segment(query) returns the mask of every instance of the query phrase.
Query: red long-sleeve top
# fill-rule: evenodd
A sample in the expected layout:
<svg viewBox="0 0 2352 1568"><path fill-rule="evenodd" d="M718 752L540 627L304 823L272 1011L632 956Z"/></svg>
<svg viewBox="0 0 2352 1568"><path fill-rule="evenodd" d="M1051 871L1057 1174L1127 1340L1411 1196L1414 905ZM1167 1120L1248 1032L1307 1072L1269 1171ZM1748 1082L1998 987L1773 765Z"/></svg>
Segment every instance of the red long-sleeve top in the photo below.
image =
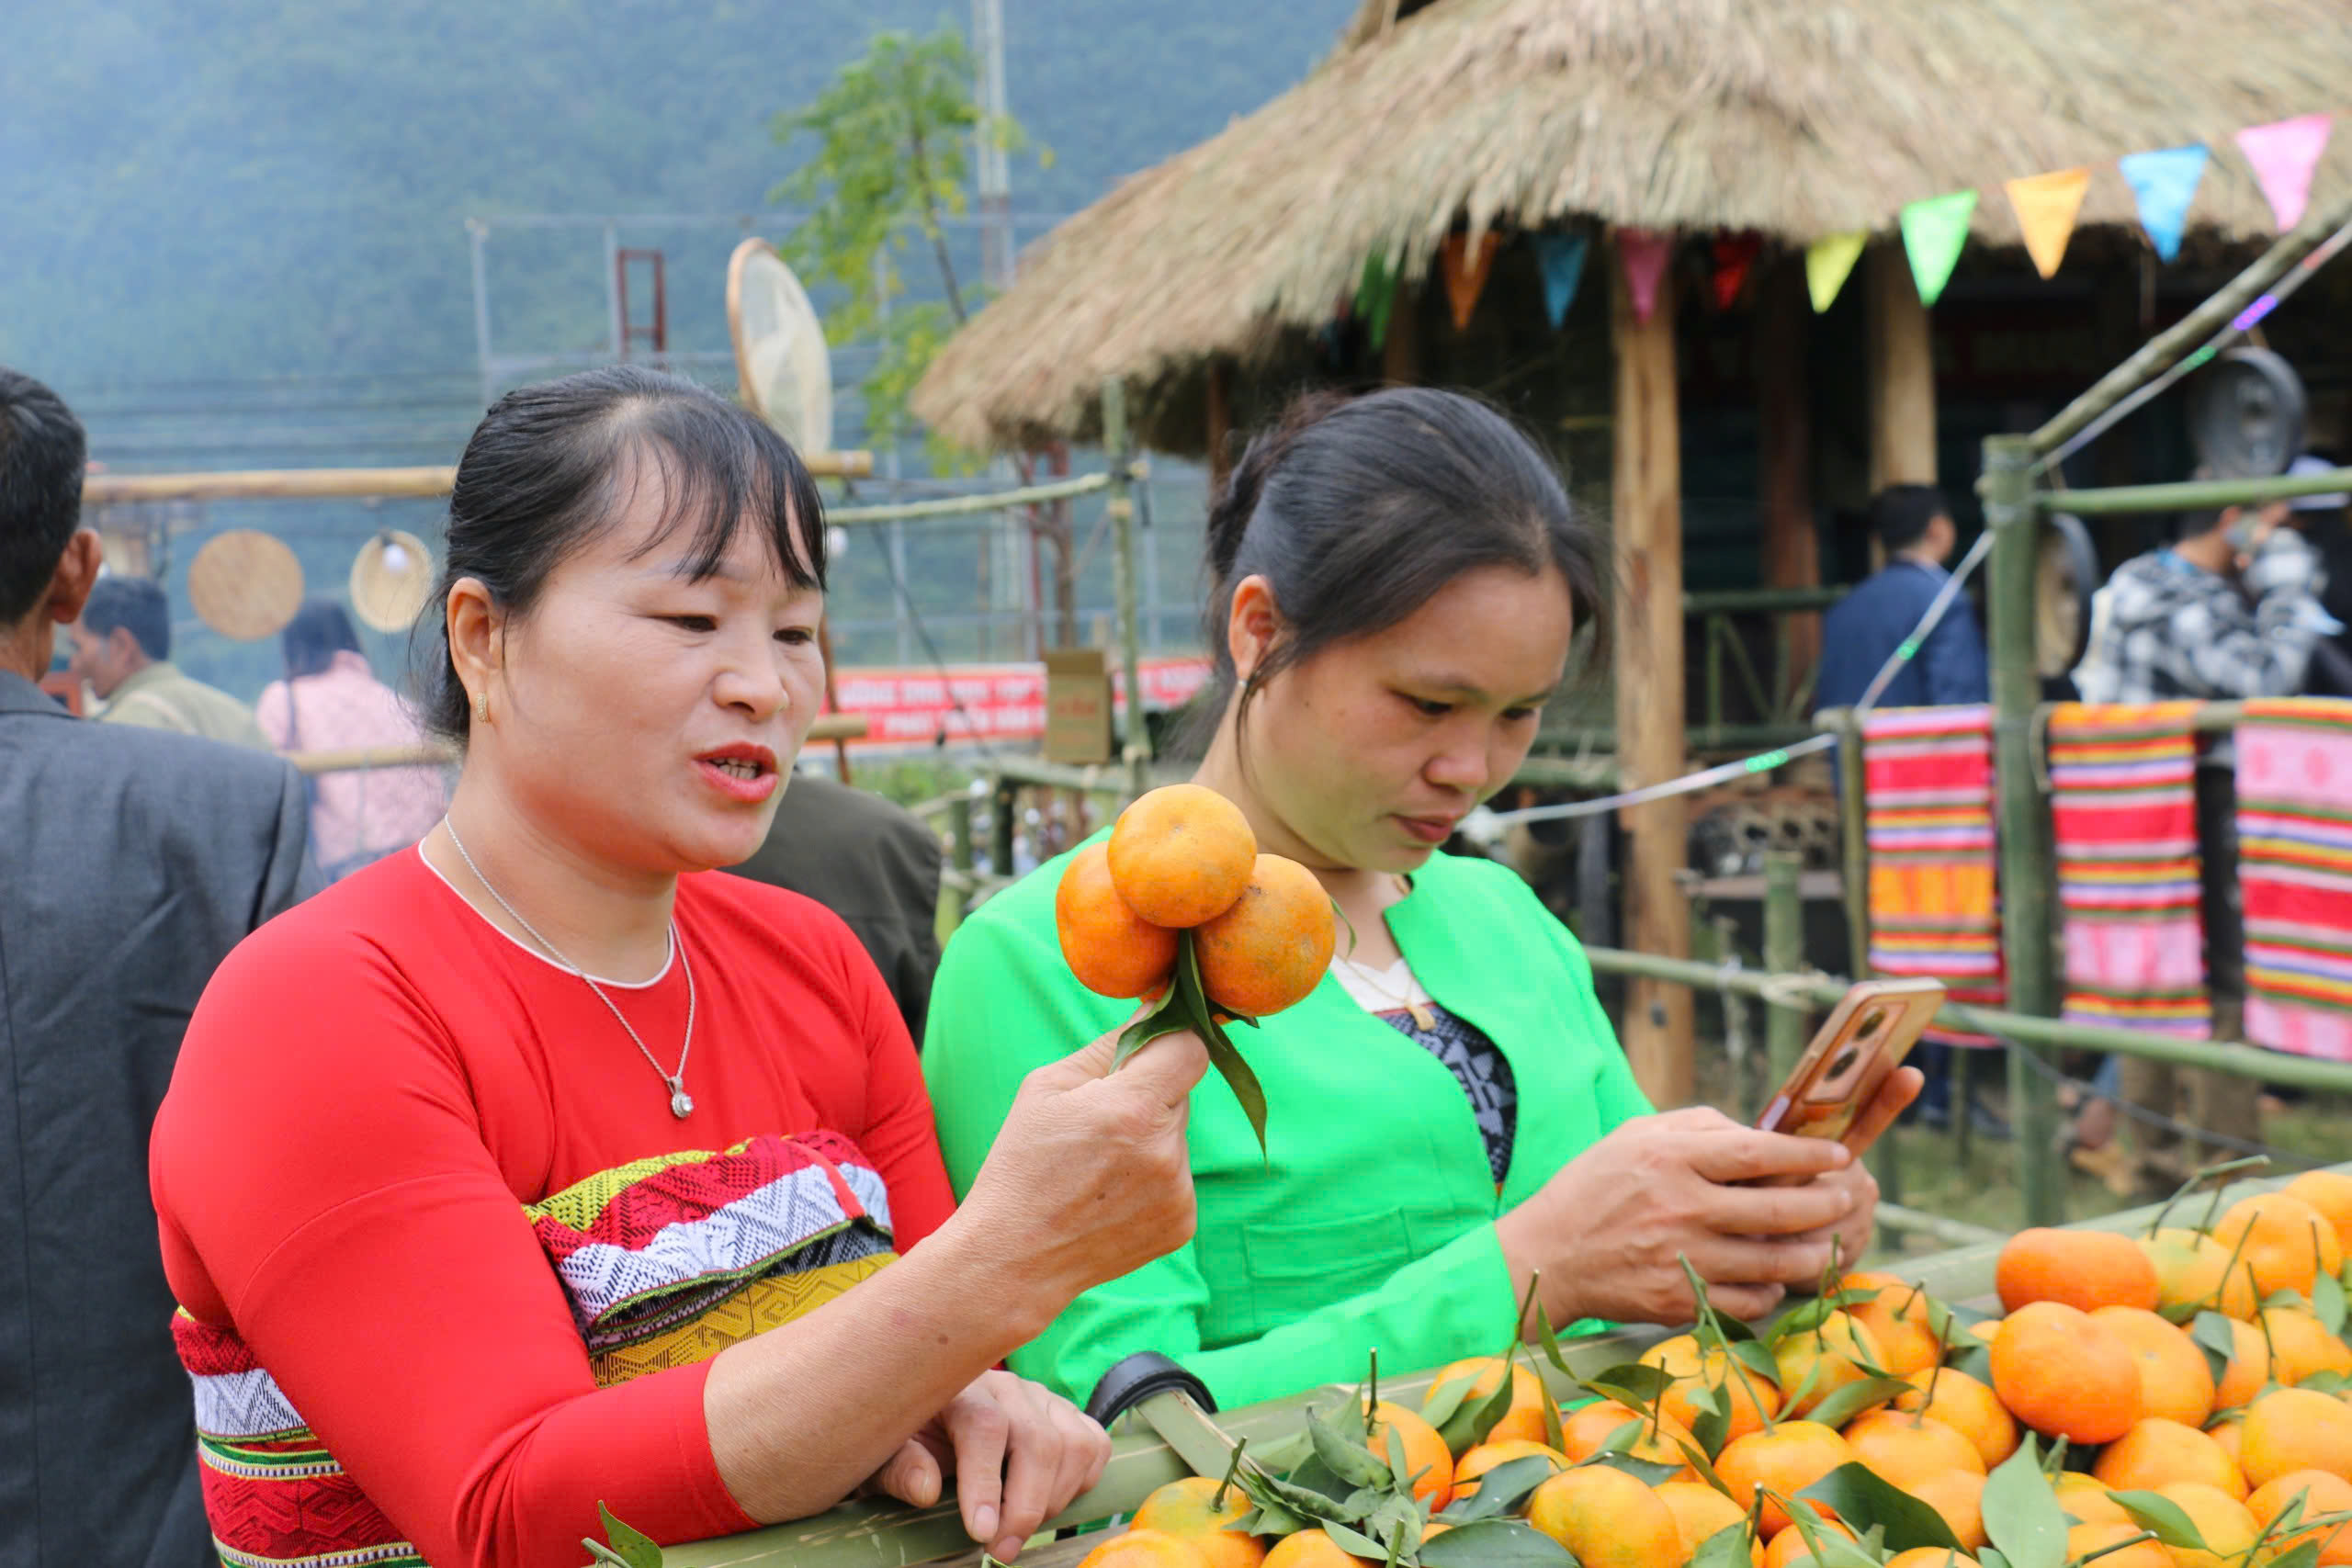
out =
<svg viewBox="0 0 2352 1568"><path fill-rule="evenodd" d="M808 899L719 873L682 878L674 915L696 991L686 1121L673 1116L668 1088L587 984L490 925L414 851L392 856L266 925L231 953L201 998L153 1132L151 1176L168 1279L191 1316L233 1329L357 1484L435 1568L574 1568L599 1503L661 1540L692 1540L753 1528L718 1476L703 1411L704 1362L599 1390L556 1274L521 1206L632 1159L684 1149L720 1150L756 1135L829 1129L853 1138L886 1181L899 1251L936 1229L954 1207L916 1058L891 996L845 925ZM686 976L676 956L652 983L605 987L665 1068L674 1066L686 1021Z"/></svg>

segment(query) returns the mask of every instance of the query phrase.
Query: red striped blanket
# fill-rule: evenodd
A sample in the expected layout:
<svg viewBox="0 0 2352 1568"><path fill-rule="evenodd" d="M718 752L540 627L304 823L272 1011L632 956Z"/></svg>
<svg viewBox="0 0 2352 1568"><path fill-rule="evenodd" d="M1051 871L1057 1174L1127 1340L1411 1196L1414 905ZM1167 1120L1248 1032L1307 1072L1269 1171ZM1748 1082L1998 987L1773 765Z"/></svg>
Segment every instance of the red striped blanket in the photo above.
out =
<svg viewBox="0 0 2352 1568"><path fill-rule="evenodd" d="M1869 856L1870 962L1874 973L1892 976L1928 976L1946 982L1951 1000L1998 1007L2007 998L1996 900L1990 706L1975 705L1879 710L1863 723L1866 833ZM1937 1029L1927 1037L1958 1044L1995 1044L1987 1036Z"/></svg>
<svg viewBox="0 0 2352 1568"><path fill-rule="evenodd" d="M2255 1043L2305 1055L2352 1062L2352 700L2308 698L2248 701L2236 734L2239 876L2245 901L2247 1037Z"/></svg>

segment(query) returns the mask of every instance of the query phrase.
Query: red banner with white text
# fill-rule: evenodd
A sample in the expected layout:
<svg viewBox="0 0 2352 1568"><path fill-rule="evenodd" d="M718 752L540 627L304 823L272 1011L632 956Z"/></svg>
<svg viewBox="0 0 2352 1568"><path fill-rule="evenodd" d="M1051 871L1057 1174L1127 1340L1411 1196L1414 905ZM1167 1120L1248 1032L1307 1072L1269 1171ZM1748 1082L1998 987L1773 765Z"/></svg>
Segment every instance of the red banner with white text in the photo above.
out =
<svg viewBox="0 0 2352 1568"><path fill-rule="evenodd" d="M834 673L839 710L868 719L867 736L847 742L853 750L904 750L944 743L952 746L989 742L1035 742L1044 737L1046 715L1044 667L1036 662L914 667L841 667ZM1182 705L1206 682L1209 663L1203 657L1188 656L1142 660L1139 671L1148 708L1163 710ZM1114 665L1112 673L1116 708L1125 710L1124 677Z"/></svg>

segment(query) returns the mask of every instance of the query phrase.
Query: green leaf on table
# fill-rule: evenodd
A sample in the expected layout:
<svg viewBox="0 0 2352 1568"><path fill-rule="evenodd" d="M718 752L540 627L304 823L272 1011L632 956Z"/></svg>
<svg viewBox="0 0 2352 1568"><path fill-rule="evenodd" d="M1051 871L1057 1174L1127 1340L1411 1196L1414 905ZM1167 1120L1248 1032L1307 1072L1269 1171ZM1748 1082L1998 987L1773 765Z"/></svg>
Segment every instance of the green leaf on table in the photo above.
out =
<svg viewBox="0 0 2352 1568"><path fill-rule="evenodd" d="M2049 1479L2042 1472L2035 1438L2029 1433L2018 1450L1993 1471L1982 1495L1981 1513L1989 1540L2012 1568L2063 1568L2068 1560L2065 1540L2069 1524Z"/></svg>
<svg viewBox="0 0 2352 1568"><path fill-rule="evenodd" d="M1751 1568L1753 1561L1748 1526L1743 1521L1724 1528L1702 1540L1690 1560L1689 1568Z"/></svg>
<svg viewBox="0 0 2352 1568"><path fill-rule="evenodd" d="M2332 1370L2324 1369L2308 1373L2298 1381L2294 1386L2300 1389L2339 1394L2352 1387L2352 1376Z"/></svg>
<svg viewBox="0 0 2352 1568"><path fill-rule="evenodd" d="M1928 1504L1899 1489L1859 1461L1848 1461L1800 1491L1796 1495L1826 1505L1859 1534L1875 1529L1884 1529L1886 1545L1895 1552L1917 1547L1957 1549L1960 1543L1941 1517Z"/></svg>
<svg viewBox="0 0 2352 1568"><path fill-rule="evenodd" d="M1636 1410L1646 1411L1651 1409L1674 1379L1660 1368L1634 1361L1611 1367L1584 1381L1584 1386Z"/></svg>
<svg viewBox="0 0 2352 1568"><path fill-rule="evenodd" d="M2306 1540L2278 1556L2265 1559L2266 1568L2320 1568L2321 1543L2316 1540Z"/></svg>
<svg viewBox="0 0 2352 1568"><path fill-rule="evenodd" d="M1760 1378L1777 1384L1781 1374L1777 1359L1764 1343L1752 1337L1733 1342L1728 1348L1728 1353L1736 1369L1742 1369L1751 1378ZM1736 1382L1740 1371L1735 1371L1731 1375Z"/></svg>
<svg viewBox="0 0 2352 1568"><path fill-rule="evenodd" d="M1818 1403L1804 1419L1838 1429L1854 1416L1904 1394L1917 1393L1916 1386L1903 1379L1867 1377L1836 1390Z"/></svg>
<svg viewBox="0 0 2352 1568"><path fill-rule="evenodd" d="M1973 1554L1976 1559L1981 1568L2011 1568L2007 1559L1990 1546L1976 1549Z"/></svg>
<svg viewBox="0 0 2352 1568"><path fill-rule="evenodd" d="M1589 1456L1576 1467L1602 1466L1622 1471L1649 1486L1654 1486L1679 1476L1687 1467L1681 1464L1642 1459L1622 1450L1603 1449Z"/></svg>
<svg viewBox="0 0 2352 1568"><path fill-rule="evenodd" d="M1577 1560L1555 1540L1515 1519L1488 1518L1457 1526L1422 1543L1418 1556L1422 1568L1577 1568Z"/></svg>
<svg viewBox="0 0 2352 1568"><path fill-rule="evenodd" d="M1711 1458L1719 1454L1728 1439L1731 1408L1730 1395L1723 1383L1699 1386L1689 1397L1694 1412L1688 1427L1697 1443Z"/></svg>
<svg viewBox="0 0 2352 1568"><path fill-rule="evenodd" d="M1424 1402L1419 1413L1431 1427L1442 1430L1468 1397L1476 1381L1476 1373L1459 1373L1433 1386Z"/></svg>
<svg viewBox="0 0 2352 1568"><path fill-rule="evenodd" d="M1532 1352L1528 1357L1530 1372L1536 1380L1539 1390L1539 1407L1544 1420L1545 1446L1557 1450L1565 1450L1566 1441L1558 1401L1545 1382L1540 1368L1534 1367Z"/></svg>
<svg viewBox="0 0 2352 1568"><path fill-rule="evenodd" d="M2198 1527L2177 1504L2158 1493L2147 1491L2109 1492L2110 1497L2143 1529L2154 1533L2161 1544L2171 1549L2191 1551L2210 1551Z"/></svg>
<svg viewBox="0 0 2352 1568"><path fill-rule="evenodd" d="M1276 1503L1261 1503L1252 1512L1235 1521L1229 1528L1246 1535L1283 1536L1295 1533L1309 1528L1316 1522L1311 1517L1298 1514Z"/></svg>
<svg viewBox="0 0 2352 1568"><path fill-rule="evenodd" d="M1394 1483L1389 1465L1362 1443L1351 1438L1311 1410L1305 1420L1317 1458L1339 1479L1359 1488Z"/></svg>
<svg viewBox="0 0 2352 1568"><path fill-rule="evenodd" d="M1352 1555L1368 1560L1384 1561L1388 1554L1385 1546L1350 1526L1334 1521L1324 1524L1324 1533L1343 1551Z"/></svg>
<svg viewBox="0 0 2352 1568"><path fill-rule="evenodd" d="M1448 1420L1437 1427L1451 1451L1458 1454L1486 1440L1509 1412L1514 1394L1514 1379L1507 1373L1498 1381L1497 1387L1485 1395L1465 1397Z"/></svg>
<svg viewBox="0 0 2352 1568"><path fill-rule="evenodd" d="M1877 1568L1882 1557L1839 1531L1832 1529L1814 1505L1799 1495L1780 1498L1791 1519L1789 1529L1796 1531L1815 1568Z"/></svg>
<svg viewBox="0 0 2352 1568"><path fill-rule="evenodd" d="M1473 1494L1443 1510L1439 1517L1454 1524L1474 1522L1512 1512L1544 1482L1561 1470L1558 1462L1543 1455L1530 1455L1503 1462L1479 1477Z"/></svg>
<svg viewBox="0 0 2352 1568"><path fill-rule="evenodd" d="M2341 1335L2346 1319L2346 1300L2345 1289L2338 1279L2322 1271L2315 1276L2312 1296L2312 1310L2331 1335Z"/></svg>
<svg viewBox="0 0 2352 1568"><path fill-rule="evenodd" d="M1989 1386L1991 1382L1989 1344L1978 1339L1973 1346L1959 1350L1946 1361L1948 1369L1961 1371Z"/></svg>
<svg viewBox="0 0 2352 1568"><path fill-rule="evenodd" d="M612 1553L629 1568L662 1568L663 1554L661 1548L650 1538L616 1518L600 1499L598 1506L600 1517L605 1529ZM585 1542L594 1554L598 1543Z"/></svg>
<svg viewBox="0 0 2352 1568"><path fill-rule="evenodd" d="M1564 1375L1572 1375L1561 1348L1557 1335L1540 1299L1532 1304L1538 1342L1549 1362Z"/></svg>
<svg viewBox="0 0 2352 1568"><path fill-rule="evenodd" d="M1311 1452L1283 1477L1283 1483L1304 1492L1311 1493L1332 1504L1340 1504L1355 1490L1355 1485L1341 1477L1324 1461L1319 1454Z"/></svg>
<svg viewBox="0 0 2352 1568"><path fill-rule="evenodd" d="M2204 1354L2216 1384L2222 1380L2229 1365L2238 1351L2233 1320L2211 1310L2198 1313L2190 1325L2190 1337Z"/></svg>
<svg viewBox="0 0 2352 1568"><path fill-rule="evenodd" d="M2259 1304L2263 1310L2307 1311L2309 1307L2308 1300L2301 1293L2290 1289L2282 1289L2271 1292L2262 1299Z"/></svg>

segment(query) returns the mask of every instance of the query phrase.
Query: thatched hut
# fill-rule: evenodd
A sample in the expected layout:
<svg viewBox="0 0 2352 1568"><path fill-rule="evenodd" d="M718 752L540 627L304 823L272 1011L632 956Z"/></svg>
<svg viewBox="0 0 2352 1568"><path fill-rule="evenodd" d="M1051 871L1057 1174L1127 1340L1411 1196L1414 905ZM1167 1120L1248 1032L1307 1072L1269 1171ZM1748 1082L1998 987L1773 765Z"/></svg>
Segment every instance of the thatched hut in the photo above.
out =
<svg viewBox="0 0 2352 1568"><path fill-rule="evenodd" d="M2267 239L2274 220L2232 136L2244 127L2342 104L2352 74L2352 32L2336 0L1368 0L1332 56L1300 85L1204 142L1127 181L1032 249L1016 285L948 344L917 392L916 410L949 436L1000 447L1089 435L1102 379L1123 378L1144 440L1159 449L1229 458L1228 435L1306 380L1428 379L1483 385L1556 438L1578 479L1606 472L1623 584L1615 746L1628 784L1672 776L1684 761L1682 640L1684 434L1697 396L1728 411L1692 434L1719 493L1727 460L1753 483L1737 525L1772 583L1818 581L1815 496L1938 477L1939 341L1892 230L1906 203L1977 187L1971 256L1937 316L1973 298L2008 335L1962 435L2019 426L2018 373L2058 359L2051 397L2081 385L2145 333L2162 285L2115 158L2195 141L2212 147L2178 277L2193 298L2231 247ZM1758 234L1768 248L1734 310L1693 310L1677 296L1704 293L1708 246L1686 243L1653 314L1639 320L1606 235L1620 226L1694 237ZM1628 814L1627 942L1657 952L1687 953L1687 914L1672 878L1685 858L1683 813L1672 802ZM2079 164L2094 171L2066 268L2046 284L2026 265L2002 181ZM1688 1037L1688 995L1669 989L1630 998L1627 1043L1655 1091L1683 1089L1667 1041ZM1576 228L1596 233L1586 286L1561 329L1550 327L1528 236ZM1431 279L1449 234L1506 235L1475 318L1457 332ZM1799 260L1816 238L1859 229L1878 236L1830 314L1810 317ZM1344 313L1370 258L1384 258L1405 281L1378 352ZM2322 164L2318 191L2352 186L2352 134Z"/></svg>

